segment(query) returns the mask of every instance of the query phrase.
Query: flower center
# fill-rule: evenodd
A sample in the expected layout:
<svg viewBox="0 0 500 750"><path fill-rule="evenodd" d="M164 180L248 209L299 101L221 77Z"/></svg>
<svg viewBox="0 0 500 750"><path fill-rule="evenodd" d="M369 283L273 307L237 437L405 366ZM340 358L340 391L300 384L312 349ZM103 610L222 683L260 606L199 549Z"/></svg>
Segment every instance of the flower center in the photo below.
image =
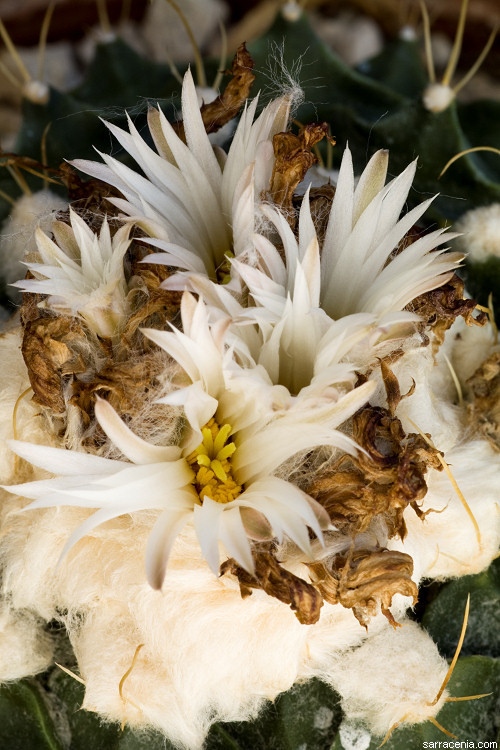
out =
<svg viewBox="0 0 500 750"><path fill-rule="evenodd" d="M205 495L220 503L228 503L235 499L242 492L242 487L236 483L232 475L232 469L230 459L236 449L234 442L227 442L231 431L231 425L227 424L220 426L213 418L202 428L203 442L186 458L190 465L198 464L199 468L195 476L194 484L202 503Z"/></svg>
<svg viewBox="0 0 500 750"><path fill-rule="evenodd" d="M216 271L216 276L218 284L224 285L228 283L231 279L231 259L235 257L232 251L227 251L225 254L224 259Z"/></svg>

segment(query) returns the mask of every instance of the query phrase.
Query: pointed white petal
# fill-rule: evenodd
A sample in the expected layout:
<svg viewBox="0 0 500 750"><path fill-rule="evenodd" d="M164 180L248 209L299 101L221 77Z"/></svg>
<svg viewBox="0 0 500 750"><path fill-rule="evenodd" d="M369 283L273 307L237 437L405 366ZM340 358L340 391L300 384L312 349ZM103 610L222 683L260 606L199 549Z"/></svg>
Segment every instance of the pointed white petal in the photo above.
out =
<svg viewBox="0 0 500 750"><path fill-rule="evenodd" d="M96 397L95 414L98 421L104 431L117 448L131 461L136 464L147 464L168 461L174 461L180 457L181 450L176 446L156 446L136 436L121 419L111 405L102 398Z"/></svg>
<svg viewBox="0 0 500 750"><path fill-rule="evenodd" d="M99 475L79 475L70 477L64 476L13 485L0 485L1 488L13 494L34 500L40 500L40 506L33 503L21 510L28 510L34 507L51 507L65 504L62 500L67 500L71 505L71 490L74 488L79 488L88 483L100 479Z"/></svg>
<svg viewBox="0 0 500 750"><path fill-rule="evenodd" d="M218 407L218 401L207 393L199 381L187 387L173 392L164 397L158 399L157 403L162 403L183 406L187 420L197 435L201 434L200 430L214 415ZM184 444L184 450L188 452L196 447L201 442L201 438L196 437L197 443L189 449Z"/></svg>
<svg viewBox="0 0 500 750"><path fill-rule="evenodd" d="M98 482L72 490L71 495L74 499L73 504L77 505L81 504L91 507L118 505L122 502L132 502L135 497L138 503L146 502L148 508L162 508L168 505L172 507L173 500L169 493L187 486L194 478L194 474L190 466L184 459L180 460L140 466L123 462L123 470L116 476L116 480L110 487Z"/></svg>
<svg viewBox="0 0 500 750"><path fill-rule="evenodd" d="M92 474L106 474L115 472L117 468L123 466L122 462L75 451L34 444L27 442L15 440L8 440L7 444L16 454L33 464L54 474L65 476Z"/></svg>
<svg viewBox="0 0 500 750"><path fill-rule="evenodd" d="M73 546L96 527L114 518L143 509L145 507L136 501L123 505L119 508L114 507L102 509L93 514L81 524L77 528L70 536L64 546L57 564L59 566Z"/></svg>
<svg viewBox="0 0 500 750"><path fill-rule="evenodd" d="M198 540L200 544L202 555L215 575L219 576L219 550L218 546L219 532L219 528L224 507L223 505L212 500L208 497L204 497L202 506L194 505L194 524Z"/></svg>
<svg viewBox="0 0 500 750"><path fill-rule="evenodd" d="M224 507L224 511L220 517L220 521L219 538L229 555L234 558L239 565L252 575L255 571L254 563L250 545L241 517L239 507L232 507L230 503Z"/></svg>
<svg viewBox="0 0 500 750"><path fill-rule="evenodd" d="M388 150L378 150L371 158L361 176L354 192L354 200L353 223L355 224L367 206L383 188L385 183L387 173L389 154Z"/></svg>
<svg viewBox="0 0 500 750"><path fill-rule="evenodd" d="M182 101L183 121L186 137L186 141L189 148L199 162L208 178L214 190L220 190L221 171L219 166L202 120L198 98L190 69L188 68L184 77L182 92Z"/></svg>
<svg viewBox="0 0 500 750"><path fill-rule="evenodd" d="M146 553L146 575L148 582L153 589L160 590L164 579L171 550L177 537L184 526L192 516L193 500L185 510L172 511L168 509L162 512L155 524L148 538Z"/></svg>
<svg viewBox="0 0 500 750"><path fill-rule="evenodd" d="M332 204L324 242L321 262L322 266L322 276L328 282L323 294L329 297L329 286L328 281L333 284L332 274L338 258L352 230L353 224L353 201L354 177L352 161L350 150L346 146L340 168L335 195Z"/></svg>
<svg viewBox="0 0 500 750"><path fill-rule="evenodd" d="M247 536L251 539L258 541L268 541L272 539L274 535L270 522L262 512L250 507L241 507L241 517Z"/></svg>
<svg viewBox="0 0 500 750"><path fill-rule="evenodd" d="M148 238L144 238L143 242L160 248L164 252L158 253L153 253L142 259L142 263L151 264L149 263L157 264L170 265L191 271L207 274L211 269L204 264L203 260L199 255L173 243L169 243L160 239Z"/></svg>

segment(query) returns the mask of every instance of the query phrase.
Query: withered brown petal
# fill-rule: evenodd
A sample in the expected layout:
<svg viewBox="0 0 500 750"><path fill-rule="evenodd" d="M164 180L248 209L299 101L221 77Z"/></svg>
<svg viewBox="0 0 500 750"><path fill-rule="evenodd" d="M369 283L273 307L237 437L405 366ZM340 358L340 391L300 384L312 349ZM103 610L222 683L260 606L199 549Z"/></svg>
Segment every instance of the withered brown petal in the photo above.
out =
<svg viewBox="0 0 500 750"><path fill-rule="evenodd" d="M156 377L163 368L163 359L158 357L154 351L143 353L137 361L116 362L109 358L99 372L89 379L73 381L70 403L78 408L84 426L89 426L94 416L94 407L96 394L106 398L120 415L135 416L143 411L145 399L151 397L151 390L155 388ZM96 436L92 435L85 444L87 448L97 445L103 436L98 429ZM157 406L159 413L163 407Z"/></svg>
<svg viewBox="0 0 500 750"><path fill-rule="evenodd" d="M283 210L291 224L295 224L295 213L293 209L293 195L298 185L304 178L307 171L317 160L312 151L313 147L325 137L334 143L333 139L329 136L327 123L312 123L307 125L296 135L290 132L276 134L273 138L273 145L275 160L268 193L266 197Z"/></svg>
<svg viewBox="0 0 500 750"><path fill-rule="evenodd" d="M445 333L457 317L462 316L468 325L484 325L487 320L486 313L480 312L477 316L473 316L476 306L476 301L469 299L465 299L463 295L464 289L464 281L454 274L452 278L445 284L418 297L407 308L416 313L422 318L424 327L430 327L434 334L433 345L433 352L436 353L444 340Z"/></svg>
<svg viewBox="0 0 500 750"><path fill-rule="evenodd" d="M468 408L468 414L469 422L476 431L484 435L496 450L500 450L500 353L495 352L481 365L467 381L472 397L472 402Z"/></svg>
<svg viewBox="0 0 500 750"><path fill-rule="evenodd" d="M326 601L332 604L340 603L346 608L351 609L362 626L366 627L371 617L377 613L379 607L393 626L397 626L389 609L396 593L412 597L415 604L418 598L418 588L411 578L413 571L413 559L405 553L384 549L378 550L357 550L345 556L337 555L329 565L322 563L315 563L309 566L312 579Z"/></svg>
<svg viewBox="0 0 500 750"><path fill-rule="evenodd" d="M207 135L216 132L237 115L249 95L255 76L252 71L254 65L253 60L246 47L244 42L238 48L234 56L231 69L225 73L232 76L221 95L211 102L201 106L200 111ZM184 125L181 119L172 125L179 138L185 141Z"/></svg>
<svg viewBox="0 0 500 750"><path fill-rule="evenodd" d="M172 322L179 312L182 292L162 289L160 283L171 275L169 270L161 264L143 264L138 262L133 264L133 272L136 279L142 284L143 288L137 287L135 305L135 310L128 319L121 336L122 344L125 348L130 348L138 331L139 327L164 327L168 322ZM139 343L145 344L145 340L141 333Z"/></svg>
<svg viewBox="0 0 500 750"><path fill-rule="evenodd" d="M232 559L227 560L221 567L221 574L229 572L238 578L242 597L250 595L252 589L261 589L267 594L290 606L300 623L308 625L317 622L320 616L320 610L323 604L322 596L314 586L283 568L276 559L272 552L263 550L254 550L255 576L252 576L243 569Z"/></svg>
<svg viewBox="0 0 500 750"><path fill-rule="evenodd" d="M354 440L367 451L354 456L344 455L335 464L315 478L306 488L307 493L325 507L334 525L345 533L353 536L367 529L375 516L383 515L388 528L389 538L396 535L404 538L407 533L403 515L406 508L410 505L420 517L424 517L418 505L425 496L427 489L425 474L428 468L440 468L440 462L436 450L430 447L420 435L412 434L406 435L398 418L391 416L389 410L369 405L358 411L352 418L352 435Z"/></svg>
<svg viewBox="0 0 500 750"><path fill-rule="evenodd" d="M396 376L385 359L381 359L380 364L381 372L386 393L389 412L393 417L401 399L401 393L398 380Z"/></svg>
<svg viewBox="0 0 500 750"><path fill-rule="evenodd" d="M63 394L63 377L86 371L86 366L80 354L72 349L72 344L85 335L79 323L73 318L65 316L56 317L40 317L26 322L23 335L22 352L27 368L31 386L34 392L34 399L38 404L51 408L57 415L65 410L65 402Z"/></svg>

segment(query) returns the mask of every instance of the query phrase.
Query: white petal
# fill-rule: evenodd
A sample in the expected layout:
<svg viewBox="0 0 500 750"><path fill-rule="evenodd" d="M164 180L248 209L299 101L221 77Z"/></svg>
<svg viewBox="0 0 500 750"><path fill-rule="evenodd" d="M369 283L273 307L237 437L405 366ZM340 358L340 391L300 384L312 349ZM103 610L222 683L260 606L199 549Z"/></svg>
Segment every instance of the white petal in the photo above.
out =
<svg viewBox="0 0 500 750"><path fill-rule="evenodd" d="M270 474L281 463L298 452L323 445L338 447L351 453L355 450L356 444L344 434L326 425L337 426L350 417L358 409L365 404L377 388L375 382L369 381L345 395L337 403L329 404L314 410L306 410L302 409L292 410L259 432L238 444L237 450L232 459L232 464L240 483L246 483L264 475Z"/></svg>
<svg viewBox="0 0 500 750"><path fill-rule="evenodd" d="M239 565L252 575L255 571L254 563L250 545L241 517L239 507L231 507L231 502L228 505L224 506L224 510L220 518L219 538L229 555L234 558Z"/></svg>
<svg viewBox="0 0 500 750"><path fill-rule="evenodd" d="M124 467L120 473L116 475L114 483L108 486L97 482L71 490L73 504L92 507L109 506L116 504L133 502L134 496L137 503L144 507L155 508L172 507L173 501L169 494L190 484L194 477L193 471L185 460L181 460L141 466L123 463Z"/></svg>
<svg viewBox="0 0 500 750"><path fill-rule="evenodd" d="M243 507L251 507L265 515L271 523L274 534L280 539L283 533L287 534L303 551L310 555L311 549L309 537L308 526L313 530L322 544L323 536L317 515L313 510L308 496L295 486L283 480L273 477L267 477L252 484L233 504L239 503Z"/></svg>
<svg viewBox="0 0 500 750"><path fill-rule="evenodd" d="M64 546L59 559L57 566L61 564L64 558L75 544L99 525L120 516L142 509L139 503L139 508L137 503L131 502L126 505L124 505L119 508L114 507L102 509L93 514L81 524L77 528L70 536Z"/></svg>
<svg viewBox="0 0 500 750"><path fill-rule="evenodd" d="M87 507L96 507L95 503L86 503L74 502L72 491L92 484L115 475L91 475L87 474L68 477L58 477L13 485L0 485L1 488L13 494L37 501L22 509L18 512L39 507L53 507L68 504L72 504Z"/></svg>
<svg viewBox="0 0 500 750"><path fill-rule="evenodd" d="M153 589L161 589L165 575L169 557L175 540L182 529L192 515L193 502L191 497L189 506L184 510L171 511L169 508L162 513L156 522L149 536L146 551L146 575L149 583Z"/></svg>
<svg viewBox="0 0 500 750"><path fill-rule="evenodd" d="M386 150L378 150L371 158L360 177L354 193L354 202L353 223L356 223L360 216L368 205L383 188L385 183L387 173L389 152Z"/></svg>
<svg viewBox="0 0 500 750"><path fill-rule="evenodd" d="M258 541L270 541L274 536L271 524L263 513L252 507L240 507L241 517L247 536L251 539Z"/></svg>
<svg viewBox="0 0 500 750"><path fill-rule="evenodd" d="M331 520L328 513L324 507L317 501L308 495L306 496L309 504L318 521L321 530L331 530L336 528L332 526Z"/></svg>
<svg viewBox="0 0 500 750"><path fill-rule="evenodd" d="M196 89L189 67L184 76L182 92L182 101L183 121L186 137L186 141L189 148L201 165L214 190L220 190L221 171L219 166L202 120Z"/></svg>
<svg viewBox="0 0 500 750"><path fill-rule="evenodd" d="M200 430L214 415L218 407L218 401L206 393L201 383L197 382L190 386L173 392L164 397L158 399L157 403L164 403L174 405L183 405L186 418L198 437L194 437L195 443L184 444L184 452L188 453L199 445L201 441L201 435Z"/></svg>
<svg viewBox="0 0 500 750"><path fill-rule="evenodd" d="M338 258L352 230L353 224L353 199L354 177L352 161L350 150L346 146L340 168L335 195L332 204L323 247L322 260L322 274L325 279L333 281L332 274ZM323 292L328 297L328 288Z"/></svg>
<svg viewBox="0 0 500 750"><path fill-rule="evenodd" d="M121 419L111 405L104 399L97 397L95 407L95 415L104 431L117 448L131 461L136 464L147 464L168 461L174 461L180 457L181 451L177 446L156 446L136 436Z"/></svg>
<svg viewBox="0 0 500 750"><path fill-rule="evenodd" d="M207 274L210 270L204 263L202 259L195 253L173 243L169 243L161 239L147 238L143 238L142 241L148 244L161 248L164 251L160 253L152 253L141 260L141 263L170 265L196 272Z"/></svg>
<svg viewBox="0 0 500 750"><path fill-rule="evenodd" d="M194 524L198 540L200 544L202 555L215 575L219 576L219 552L218 543L221 518L224 509L223 505L212 500L208 497L205 497L201 506L195 504L194 511Z"/></svg>
<svg viewBox="0 0 500 750"><path fill-rule="evenodd" d="M31 463L52 473L64 476L81 475L106 474L114 472L119 468L123 466L123 462L75 451L34 444L27 442L15 440L8 440L7 445L18 455Z"/></svg>

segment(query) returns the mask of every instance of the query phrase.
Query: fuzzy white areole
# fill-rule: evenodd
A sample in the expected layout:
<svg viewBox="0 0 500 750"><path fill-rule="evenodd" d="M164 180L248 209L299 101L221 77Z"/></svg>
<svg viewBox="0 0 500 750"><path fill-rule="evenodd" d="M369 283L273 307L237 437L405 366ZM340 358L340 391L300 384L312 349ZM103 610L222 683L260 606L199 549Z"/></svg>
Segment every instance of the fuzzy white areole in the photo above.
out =
<svg viewBox="0 0 500 750"><path fill-rule="evenodd" d="M424 2L421 2L421 7L423 19L426 56L429 82L422 95L422 103L427 110L434 113L439 113L447 109L454 102L459 91L471 80L482 64L492 46L495 39L498 27L494 27L482 51L470 70L463 77L459 82L452 85L452 79L455 73L462 47L468 4L468 0L462 0L457 28L451 53L441 81L436 81L435 67L432 53L429 16Z"/></svg>

